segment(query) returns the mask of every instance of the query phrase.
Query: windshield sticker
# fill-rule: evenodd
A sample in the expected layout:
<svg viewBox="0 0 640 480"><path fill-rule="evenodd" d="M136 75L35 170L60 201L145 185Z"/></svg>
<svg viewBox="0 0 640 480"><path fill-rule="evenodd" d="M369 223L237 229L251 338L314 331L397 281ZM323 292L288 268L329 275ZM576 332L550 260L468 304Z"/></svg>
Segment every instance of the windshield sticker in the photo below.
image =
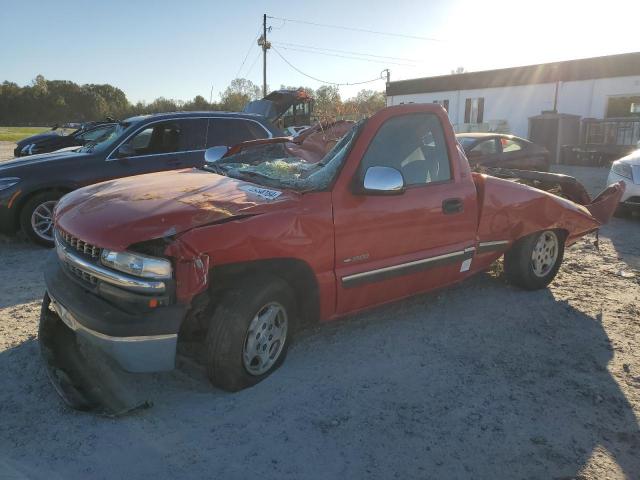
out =
<svg viewBox="0 0 640 480"><path fill-rule="evenodd" d="M279 197L283 193L280 191L273 190L251 186L245 186L240 188L247 192L252 193L261 197L269 200L273 200Z"/></svg>

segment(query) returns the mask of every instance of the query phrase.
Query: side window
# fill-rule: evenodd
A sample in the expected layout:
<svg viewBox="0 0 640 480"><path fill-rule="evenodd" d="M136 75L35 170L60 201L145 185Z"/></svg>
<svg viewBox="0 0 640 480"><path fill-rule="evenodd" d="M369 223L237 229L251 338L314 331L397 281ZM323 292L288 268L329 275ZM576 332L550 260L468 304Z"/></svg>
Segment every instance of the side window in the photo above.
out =
<svg viewBox="0 0 640 480"><path fill-rule="evenodd" d="M178 122L180 129L180 134L179 151L184 151L203 150L205 147L205 142L208 119L184 119Z"/></svg>
<svg viewBox="0 0 640 480"><path fill-rule="evenodd" d="M513 140L505 138L500 138L503 153L512 152L518 151L522 149L522 146L517 142Z"/></svg>
<svg viewBox="0 0 640 480"><path fill-rule="evenodd" d="M470 150L473 152L482 155L488 155L497 153L498 151L497 145L495 139L483 140Z"/></svg>
<svg viewBox="0 0 640 480"><path fill-rule="evenodd" d="M209 124L207 138L207 148L221 145L232 146L243 141L259 139L268 137L267 131L261 126L255 122L239 119L231 119L216 118L209 120Z"/></svg>
<svg viewBox="0 0 640 480"><path fill-rule="evenodd" d="M361 165L362 172L373 166L385 166L395 168L401 172L407 185L422 185L434 182L450 180L451 176L450 164L444 134L440 123L436 115L430 114L411 114L392 118L385 122L378 131L369 146L362 160Z"/></svg>
<svg viewBox="0 0 640 480"><path fill-rule="evenodd" d="M170 153L203 149L206 130L206 120L200 119L185 119L178 121L170 121L157 123L150 125L139 132L131 139L127 142L133 149L135 157L136 156Z"/></svg>
<svg viewBox="0 0 640 480"><path fill-rule="evenodd" d="M480 97L478 98L466 98L465 104L464 123L468 123L477 124L483 122L484 108L484 97Z"/></svg>
<svg viewBox="0 0 640 480"><path fill-rule="evenodd" d="M449 100L447 99L443 99L445 100L434 100L433 103L441 105L448 113L449 109Z"/></svg>

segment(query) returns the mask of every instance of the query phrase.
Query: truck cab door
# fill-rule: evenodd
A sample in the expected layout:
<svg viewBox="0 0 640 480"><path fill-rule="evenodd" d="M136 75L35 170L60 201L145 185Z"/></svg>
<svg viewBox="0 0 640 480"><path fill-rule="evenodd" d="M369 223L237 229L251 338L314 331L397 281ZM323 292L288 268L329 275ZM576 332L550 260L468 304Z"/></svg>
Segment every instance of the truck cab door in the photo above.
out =
<svg viewBox="0 0 640 480"><path fill-rule="evenodd" d="M396 111L376 115L369 120L350 155L358 165L349 184L342 176L333 191L335 240L335 267L337 286L337 313L342 314L446 285L460 279L469 266L474 250L477 221L475 189L468 166L463 169L453 131L444 114L420 112L401 114ZM399 179L403 187L397 188L392 177Z"/></svg>

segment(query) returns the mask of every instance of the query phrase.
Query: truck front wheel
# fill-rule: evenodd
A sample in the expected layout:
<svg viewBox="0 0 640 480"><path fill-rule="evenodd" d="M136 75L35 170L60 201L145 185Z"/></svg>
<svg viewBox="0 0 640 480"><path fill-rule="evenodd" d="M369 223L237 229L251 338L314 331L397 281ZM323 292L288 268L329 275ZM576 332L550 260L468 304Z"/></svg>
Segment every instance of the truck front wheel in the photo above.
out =
<svg viewBox="0 0 640 480"><path fill-rule="evenodd" d="M548 230L529 235L518 240L504 256L504 268L508 279L511 283L528 290L542 289L549 285L557 273L562 262L564 251L564 239L562 234L553 230Z"/></svg>
<svg viewBox="0 0 640 480"><path fill-rule="evenodd" d="M209 378L213 385L228 391L238 391L260 382L278 368L284 360L292 335L295 322L296 312L294 296L286 283L278 278L265 276L248 280L225 292L218 301L210 322L206 340L206 365Z"/></svg>

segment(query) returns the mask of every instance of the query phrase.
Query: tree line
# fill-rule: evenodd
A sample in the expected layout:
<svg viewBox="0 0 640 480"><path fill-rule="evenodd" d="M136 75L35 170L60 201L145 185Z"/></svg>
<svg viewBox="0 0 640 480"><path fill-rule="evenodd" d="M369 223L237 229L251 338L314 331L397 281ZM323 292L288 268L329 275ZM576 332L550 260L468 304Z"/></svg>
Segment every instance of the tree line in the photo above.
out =
<svg viewBox="0 0 640 480"><path fill-rule="evenodd" d="M121 89L108 84L89 84L79 85L73 82L64 80L48 80L39 74L29 85L21 86L13 82L5 81L0 85L0 125L11 126L25 126L30 125L45 126L70 122L79 122L103 119L109 116L118 119L122 119L136 115L175 111L215 110L228 111L241 111L248 102L262 97L260 88L248 79L235 78L221 94L218 101L208 102L204 97L199 95L188 101L160 97L149 103L143 102L131 103ZM322 86L316 90L306 87L286 87L282 84L281 88L302 88L314 98L314 106L315 116L319 119L331 119L342 118L357 119L371 114L385 105L384 93L371 90L362 90L352 98L342 100L338 88L333 86Z"/></svg>

